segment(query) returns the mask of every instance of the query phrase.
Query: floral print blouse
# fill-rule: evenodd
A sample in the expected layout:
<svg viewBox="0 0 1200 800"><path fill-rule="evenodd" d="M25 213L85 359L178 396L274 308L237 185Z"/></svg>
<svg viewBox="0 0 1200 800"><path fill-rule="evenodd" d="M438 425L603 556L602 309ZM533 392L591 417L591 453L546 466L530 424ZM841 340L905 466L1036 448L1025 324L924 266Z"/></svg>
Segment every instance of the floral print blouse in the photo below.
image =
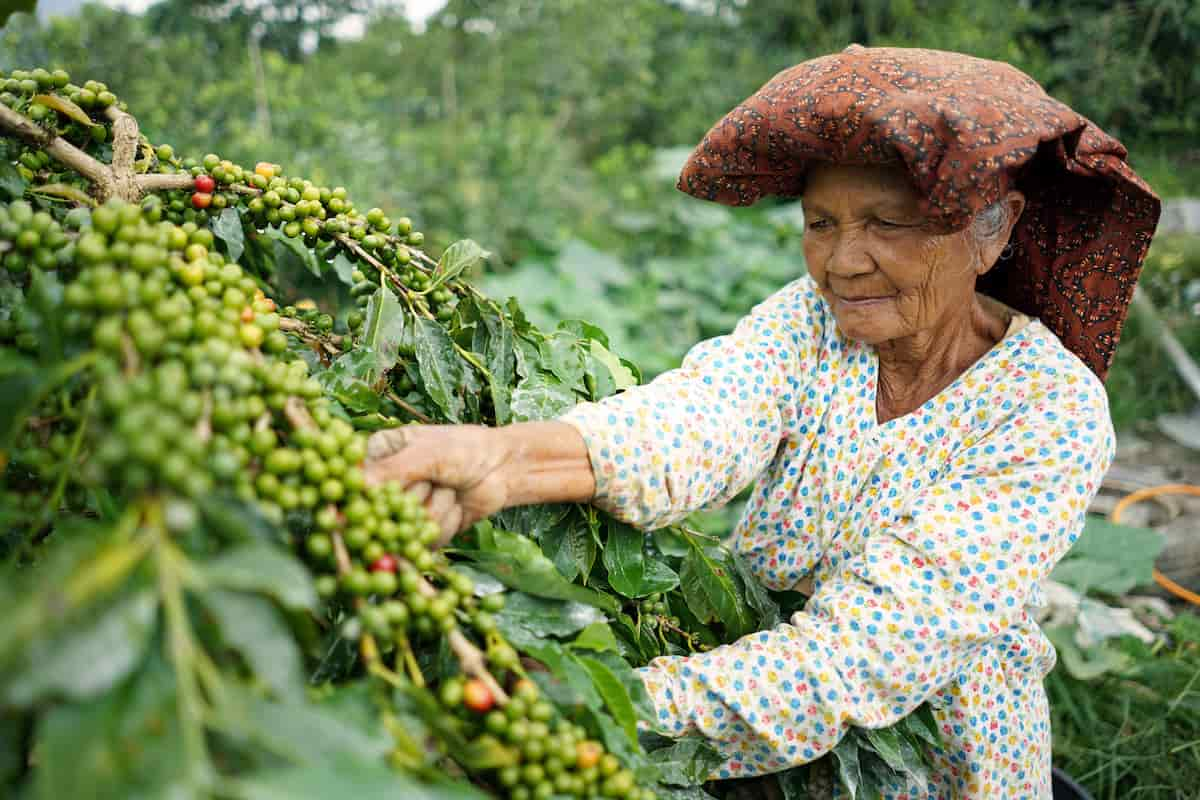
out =
<svg viewBox="0 0 1200 800"><path fill-rule="evenodd" d="M725 503L753 481L753 494L731 540L764 585L785 590L810 579L814 592L805 609L787 623L699 655L659 658L641 671L665 735L700 733L728 757L713 778L743 777L778 771L818 758L835 746L850 726L888 727L929 700L944 739L929 784L890 786L888 798L1049 798L1051 736L1043 679L1055 662L1054 650L1029 614L1041 601L1040 583L1080 534L1088 507L1113 456L1114 438L1104 388L1094 374L1037 320L1009 334L944 390L910 414L879 424L876 414L877 357L871 347L843 339L813 281L797 279L754 309L731 333L695 345L680 368L604 401L580 405L561 418L582 432L597 481L596 506L647 530L677 522L695 510Z"/></svg>

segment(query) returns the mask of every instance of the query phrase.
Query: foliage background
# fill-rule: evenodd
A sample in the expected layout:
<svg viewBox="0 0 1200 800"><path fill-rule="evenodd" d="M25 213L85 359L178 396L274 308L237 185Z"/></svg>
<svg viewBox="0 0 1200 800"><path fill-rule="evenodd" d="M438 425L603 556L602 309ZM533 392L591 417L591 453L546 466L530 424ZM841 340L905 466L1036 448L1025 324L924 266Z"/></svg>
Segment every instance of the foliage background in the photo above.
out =
<svg viewBox="0 0 1200 800"><path fill-rule="evenodd" d="M142 16L90 5L80 15L40 24L29 16L13 18L0 41L0 68L42 63L100 76L144 115L143 128L152 138L191 152L221 142L223 156L248 164L265 157L319 180L338 178L362 201L414 217L436 247L467 235L494 252L492 292L514 292L549 318L587 317L599 324L650 375L674 365L697 339L723 332L752 303L803 270L797 212L768 204L735 213L684 198L672 189L675 168L712 123L781 68L850 43L939 47L1010 61L1036 77L1053 93L1127 142L1136 165L1164 197L1186 194L1200 175L1200 153L1189 145L1200 131L1200 109L1190 101L1200 82L1200 6L1187 0L938 0L624 0L614 5L572 0L452 0L419 31L393 2L161 0ZM1134 319L1109 385L1119 428L1169 410L1184 410L1190 399L1148 334ZM1162 240L1150 260L1147 283L1187 344L1200 344L1195 317L1197 248L1188 241ZM341 40L333 34L348 18L367 19L362 37Z"/></svg>
<svg viewBox="0 0 1200 800"><path fill-rule="evenodd" d="M1129 145L1134 166L1166 197L1198 193L1200 153L1192 143L1200 132L1200 5L1187 0L726 0L588 2L584 0L452 0L419 30L396 7L367 0L332 3L163 0L142 16L90 5L79 15L43 23L18 14L0 34L0 69L44 64L103 79L135 109L149 138L195 153L219 142L222 156L247 164L266 158L319 181L341 180L363 204L414 217L437 249L466 235L498 254L482 282L492 295L517 294L539 324L563 318L586 318L609 332L614 349L640 364L647 376L672 367L695 340L727 330L752 304L803 271L797 208L772 202L734 211L687 199L673 190L674 171L711 123L781 68L852 43L939 47L1010 61ZM1086 706L1070 676L1055 677L1057 753L1108 797L1129 796L1129 775L1149 762L1120 762L1115 749L1142 694L1114 685L1127 703ZM1137 427L1163 411L1187 411L1193 402L1142 322L1132 318L1107 387L1118 428ZM1174 768L1160 796L1182 796L1200 780L1191 692L1198 668L1195 631L1183 625L1169 683L1157 682L1171 710L1138 740ZM1200 245L1188 237L1160 237L1151 253L1144 285L1186 346L1200 351ZM360 38L338 39L337 25L356 13L369 19ZM728 527L728 514L703 520L714 532Z"/></svg>

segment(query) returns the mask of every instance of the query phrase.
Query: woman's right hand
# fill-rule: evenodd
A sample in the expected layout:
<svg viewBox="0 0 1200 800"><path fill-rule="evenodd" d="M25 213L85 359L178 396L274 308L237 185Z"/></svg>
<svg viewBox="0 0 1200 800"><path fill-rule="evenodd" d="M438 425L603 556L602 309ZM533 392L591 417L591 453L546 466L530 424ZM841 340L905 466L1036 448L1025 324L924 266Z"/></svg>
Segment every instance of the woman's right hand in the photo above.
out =
<svg viewBox="0 0 1200 800"><path fill-rule="evenodd" d="M493 429L472 425L411 425L374 433L368 441L368 454L365 469L368 482L373 484L395 481L425 504L430 515L441 527L443 534L437 546L442 546L458 533L480 520L500 511L507 505L508 489L503 470L509 461L508 442Z"/></svg>
<svg viewBox="0 0 1200 800"><path fill-rule="evenodd" d="M519 423L500 428L490 428L474 425L413 425L377 432L369 440L365 469L368 482L374 484L394 481L423 501L429 513L442 529L439 547L476 522L510 506L549 502L587 502L596 489L586 446L580 434L567 423L550 421Z"/></svg>

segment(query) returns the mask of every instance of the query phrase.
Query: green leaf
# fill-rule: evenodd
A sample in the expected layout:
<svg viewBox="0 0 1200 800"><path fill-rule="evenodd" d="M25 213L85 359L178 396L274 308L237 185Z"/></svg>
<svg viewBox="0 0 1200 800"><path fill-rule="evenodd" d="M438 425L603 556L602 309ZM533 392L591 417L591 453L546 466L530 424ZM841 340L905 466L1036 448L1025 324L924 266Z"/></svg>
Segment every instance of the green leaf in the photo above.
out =
<svg viewBox="0 0 1200 800"><path fill-rule="evenodd" d="M615 721L620 725L630 741L636 743L637 739L637 716L628 692L625 686L609 666L592 657L582 656L578 660L588 671L595 687Z"/></svg>
<svg viewBox="0 0 1200 800"><path fill-rule="evenodd" d="M584 628L570 644L574 650L590 650L598 652L607 652L620 653L620 648L611 627L605 621L597 621Z"/></svg>
<svg viewBox="0 0 1200 800"><path fill-rule="evenodd" d="M491 257L491 253L480 247L478 243L470 239L454 242L444 251L433 273L434 283L439 286L450 280L457 278L474 267L481 262Z"/></svg>
<svg viewBox="0 0 1200 800"><path fill-rule="evenodd" d="M609 339L606 333L600 328L584 320L571 319L560 321L557 326L558 330L570 333L580 340L591 340L599 343L605 348L609 347Z"/></svg>
<svg viewBox="0 0 1200 800"><path fill-rule="evenodd" d="M581 722L599 731L599 737L608 751L617 756L622 764L633 771L639 786L652 786L659 782L660 773L657 765L651 762L637 742L631 742L624 729L607 714L597 709L590 707L580 714Z"/></svg>
<svg viewBox="0 0 1200 800"><path fill-rule="evenodd" d="M590 673L576 656L555 640L538 638L521 629L514 629L504 632L510 643L520 651L540 662L561 685L552 688L559 694L566 697L555 699L566 705L581 705L598 711L603 705L603 699L596 690Z"/></svg>
<svg viewBox="0 0 1200 800"><path fill-rule="evenodd" d="M726 560L737 578L747 603L757 617L755 629L763 630L775 627L781 620L780 609L769 593L753 574L744 559L735 553L729 553Z"/></svg>
<svg viewBox="0 0 1200 800"><path fill-rule="evenodd" d="M712 773L725 762L725 758L704 739L700 737L690 736L678 740L669 746L654 750L648 756L659 768L662 774L662 782L679 787L699 786L707 781Z"/></svg>
<svg viewBox="0 0 1200 800"><path fill-rule="evenodd" d="M214 237L224 243L227 259L233 263L240 259L245 248L244 232L240 216L236 208L226 207L218 218L212 222L211 227Z"/></svg>
<svg viewBox="0 0 1200 800"><path fill-rule="evenodd" d="M0 450L9 448L16 433L22 429L25 419L39 401L41 396L40 387L45 383L45 375L37 369L36 364L31 360L7 351L0 354L3 359L0 363Z"/></svg>
<svg viewBox="0 0 1200 800"><path fill-rule="evenodd" d="M903 749L903 744L897 731L892 728L875 729L861 728L857 731L866 739L872 750L878 754L890 768L898 772L906 771L908 766Z"/></svg>
<svg viewBox="0 0 1200 800"><path fill-rule="evenodd" d="M844 736L834 748L832 752L837 766L837 772L840 782L852 800L859 796L859 789L863 781L862 769L860 762L860 754L857 739L852 736Z"/></svg>
<svg viewBox="0 0 1200 800"><path fill-rule="evenodd" d="M656 547L660 552L667 556L681 558L687 555L691 547L689 538L678 528L668 527L654 530L651 534Z"/></svg>
<svg viewBox="0 0 1200 800"><path fill-rule="evenodd" d="M942 745L941 734L932 707L926 701L911 714L904 718L902 723L906 730L914 737L936 748Z"/></svg>
<svg viewBox="0 0 1200 800"><path fill-rule="evenodd" d="M679 576L664 563L660 561L647 562L644 553L645 534L637 529L611 518L607 522L607 538L603 552L603 559L612 588L626 597L637 598L672 589L679 584Z"/></svg>
<svg viewBox="0 0 1200 800"><path fill-rule="evenodd" d="M462 781L432 785L417 782L389 768L381 761L367 762L341 757L316 765L268 770L231 782L231 796L244 800L328 800L332 798L352 798L358 800L486 800L486 796Z"/></svg>
<svg viewBox="0 0 1200 800"><path fill-rule="evenodd" d="M494 576L507 586L536 596L581 602L615 613L619 606L613 598L590 589L569 583L558 571L554 564L537 550L536 554L526 557L504 552L467 551L461 554L472 560L475 567Z"/></svg>
<svg viewBox="0 0 1200 800"><path fill-rule="evenodd" d="M590 355L607 368L612 379L616 391L622 391L638 384L638 380L634 373L619 359L597 340L593 339L590 344Z"/></svg>
<svg viewBox="0 0 1200 800"><path fill-rule="evenodd" d="M584 377L586 369L578 341L575 337L564 331L559 331L547 338L542 345L544 362L549 369L569 390L585 392Z"/></svg>
<svg viewBox="0 0 1200 800"><path fill-rule="evenodd" d="M598 547L594 536L587 523L576 515L567 522L554 526L543 532L537 537L543 551L553 562L566 579L575 580L579 575L588 576L596 559Z"/></svg>
<svg viewBox="0 0 1200 800"><path fill-rule="evenodd" d="M481 309L480 314L483 325L478 329L486 334L486 341L474 350L483 356L488 370L489 391L492 397L496 425L503 425L511 421L511 389L516 380L516 364L514 334L512 326L501 317L495 314L489 309Z"/></svg>
<svg viewBox="0 0 1200 800"><path fill-rule="evenodd" d="M332 757L343 757L368 762L384 758L391 746L390 736L369 706L370 701L365 692L352 689L339 690L335 696L350 694L352 700L361 700L368 710L364 713L357 711L355 702L340 705L332 700L314 704L301 694L296 701L284 699L274 702L234 682L225 686L228 701L217 708L212 722L218 729L253 742L279 757L294 764L321 763Z"/></svg>
<svg viewBox="0 0 1200 800"><path fill-rule="evenodd" d="M287 624L273 604L264 597L217 589L202 593L202 600L219 623L222 640L240 652L255 674L281 698L297 699L303 695L305 679L299 650Z"/></svg>
<svg viewBox="0 0 1200 800"><path fill-rule="evenodd" d="M1152 584L1154 563L1165 544L1164 536L1157 531L1113 523L1098 515L1088 515L1082 535L1050 575L1052 579L1070 586L1081 593L1092 591L1112 595L1126 594L1135 588Z"/></svg>
<svg viewBox="0 0 1200 800"><path fill-rule="evenodd" d="M81 125L86 129L93 127L94 122L82 108L68 98L54 94L37 94L31 100L31 104L38 104L62 113Z"/></svg>
<svg viewBox="0 0 1200 800"><path fill-rule="evenodd" d="M239 499L230 494L215 493L198 499L196 503L201 513L204 527L208 530L230 542L242 542L249 541L272 542L277 534L277 528L263 516L257 504Z"/></svg>
<svg viewBox="0 0 1200 800"><path fill-rule="evenodd" d="M445 331L437 322L416 317L414 332L415 353L424 390L450 421L461 422L465 402L458 392L465 379L463 362Z"/></svg>
<svg viewBox="0 0 1200 800"><path fill-rule="evenodd" d="M1047 636L1055 646L1062 667L1071 677L1081 681L1091 681L1107 674L1121 674L1129 670L1134 664L1133 658L1127 653L1117 649L1107 641L1095 647L1085 650L1077 645L1074 640L1075 626L1049 626L1043 629Z"/></svg>
<svg viewBox="0 0 1200 800"><path fill-rule="evenodd" d="M380 397L373 387L373 382L378 375L376 371L380 359L371 348L365 346L356 348L342 355L326 369L316 373L315 377L324 389L348 409L360 413L377 411L380 404Z"/></svg>
<svg viewBox="0 0 1200 800"><path fill-rule="evenodd" d="M691 610L701 622L721 621L730 637L737 638L754 630L754 623L747 607L730 577L728 568L718 563L694 541L692 549L684 559L680 571L680 583L685 601Z"/></svg>
<svg viewBox="0 0 1200 800"><path fill-rule="evenodd" d="M542 373L534 373L520 382L511 395L511 410L513 421L524 421L550 419L560 415L577 404L578 400L574 392L556 377Z"/></svg>
<svg viewBox="0 0 1200 800"><path fill-rule="evenodd" d="M286 275L301 270L307 272L317 278L323 278L323 273L320 264L311 250L298 238L289 238L276 228L268 227L264 235L273 242L274 259L278 269Z"/></svg>
<svg viewBox="0 0 1200 800"><path fill-rule="evenodd" d="M24 653L20 667L9 666L5 671L8 681L3 687L3 698L8 705L25 706L46 695L61 693L73 698L84 698L106 691L123 679L140 663L154 630L157 613L157 596L152 590L144 589L125 596L87 619L78 621L56 635L37 639Z"/></svg>
<svg viewBox="0 0 1200 800"><path fill-rule="evenodd" d="M22 177L13 163L6 159L0 159L0 192L10 200L22 198L28 185L27 181Z"/></svg>
<svg viewBox="0 0 1200 800"><path fill-rule="evenodd" d="M7 742L8 746L0 747L0 786L11 786L15 780L25 769L25 754L20 744L24 739L27 725L32 725L32 720L27 720L20 715L0 713L0 742Z"/></svg>
<svg viewBox="0 0 1200 800"><path fill-rule="evenodd" d="M253 542L234 547L221 555L198 565L203 576L213 585L233 589L267 594L288 608L316 612L317 598L311 577L304 565L287 550L261 542Z"/></svg>
<svg viewBox="0 0 1200 800"><path fill-rule="evenodd" d="M518 627L539 637L553 636L566 637L597 623L603 624L604 614L594 606L578 602L546 599L519 592L507 594L504 608L496 614L497 623L503 631Z"/></svg>
<svg viewBox="0 0 1200 800"><path fill-rule="evenodd" d="M611 517L607 522L607 536L602 556L603 562L608 572L609 582L613 589L628 597L640 597L645 569L643 549L645 533Z"/></svg>
<svg viewBox="0 0 1200 800"><path fill-rule="evenodd" d="M572 508L569 504L551 503L508 508L493 517L504 530L521 534L535 540L540 540L563 525Z"/></svg>
<svg viewBox="0 0 1200 800"><path fill-rule="evenodd" d="M10 663L26 658L33 639L54 636L83 617L93 618L101 604L107 602L128 579L128 572L135 568L143 551L138 545L114 534L110 526L78 518L61 520L55 528L52 547L44 547L41 560L36 569L25 569L10 561L0 571L0 609L4 609L4 624L0 625L0 663ZM86 584L90 591L83 597L74 587Z"/></svg>
<svg viewBox="0 0 1200 800"><path fill-rule="evenodd" d="M172 669L155 656L132 680L83 704L60 704L47 711L37 730L38 769L34 770L33 800L62 800L66 798L142 798L199 796L198 786L188 786L188 776L207 768L206 764L189 763L179 725L177 689Z"/></svg>
<svg viewBox="0 0 1200 800"><path fill-rule="evenodd" d="M474 596L479 597L500 593L505 591L504 585L492 576L474 569L461 563L451 566L452 571L460 573L471 579L474 589Z"/></svg>
<svg viewBox="0 0 1200 800"><path fill-rule="evenodd" d="M399 359L401 343L405 333L406 321L403 307L395 294L385 287L381 287L371 296L367 309L361 342L359 346L368 348L375 354L375 362L371 371L366 379L368 383L372 384L394 366Z"/></svg>
<svg viewBox="0 0 1200 800"><path fill-rule="evenodd" d="M653 719L655 715L655 709L642 679L636 669L619 654L607 651L593 651L591 658L606 665L623 685L627 693L634 710L635 716L639 719Z"/></svg>
<svg viewBox="0 0 1200 800"><path fill-rule="evenodd" d="M348 286L352 286L355 282L353 278L353 273L356 267L343 250L338 249L333 259L330 263L331 267L341 282Z"/></svg>
<svg viewBox="0 0 1200 800"><path fill-rule="evenodd" d="M55 273L34 268L30 270L31 280L27 295L29 303L26 305L27 319L38 339L39 355L43 363L61 364L64 359L64 346L67 336L63 323L64 318L63 285Z"/></svg>

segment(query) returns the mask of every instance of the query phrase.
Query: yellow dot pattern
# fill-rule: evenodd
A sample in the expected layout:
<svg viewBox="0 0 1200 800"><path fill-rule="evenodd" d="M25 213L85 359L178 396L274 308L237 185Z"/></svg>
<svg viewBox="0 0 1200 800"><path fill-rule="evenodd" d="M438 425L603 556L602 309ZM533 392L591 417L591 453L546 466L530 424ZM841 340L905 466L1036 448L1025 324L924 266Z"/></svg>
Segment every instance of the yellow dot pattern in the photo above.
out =
<svg viewBox="0 0 1200 800"><path fill-rule="evenodd" d="M1114 438L1103 386L1089 369L1038 321L1005 338L941 393L908 415L880 424L875 409L878 361L872 348L843 339L811 279L803 277L756 307L731 334L697 344L679 369L599 403L580 405L563 417L585 437L597 483L597 505L632 524L651 529L676 522L695 510L724 503L753 481L753 494L731 540L762 582L776 589L792 588L805 577L816 587L809 604L788 623L701 655L659 658L640 672L657 709L656 729L668 735L703 734L728 756L713 778L742 777L779 771L828 753L850 726L888 727L929 700L944 738L929 784L889 786L886 798L1046 798L1050 792L1050 727L1043 680L1055 662L1054 650L1029 614L1041 601L1040 583L1081 532L1085 513L1113 456Z"/></svg>

